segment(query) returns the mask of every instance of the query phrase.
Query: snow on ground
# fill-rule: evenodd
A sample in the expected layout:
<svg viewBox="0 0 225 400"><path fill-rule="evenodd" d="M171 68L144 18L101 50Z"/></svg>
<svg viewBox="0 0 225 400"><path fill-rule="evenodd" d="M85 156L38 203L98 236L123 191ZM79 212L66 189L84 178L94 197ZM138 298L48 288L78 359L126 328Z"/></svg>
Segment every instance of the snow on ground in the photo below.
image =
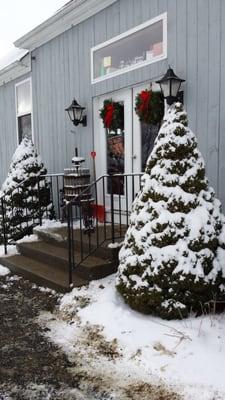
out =
<svg viewBox="0 0 225 400"><path fill-rule="evenodd" d="M10 272L11 271L7 268L1 265L0 266L0 276L4 276L9 274Z"/></svg>
<svg viewBox="0 0 225 400"><path fill-rule="evenodd" d="M38 236L35 234L30 234L32 235L27 235L25 236L21 239L17 240L17 243L25 243L38 241L40 240Z"/></svg>
<svg viewBox="0 0 225 400"><path fill-rule="evenodd" d="M53 228L58 228L67 227L67 223L62 223L61 221L45 219L42 221L42 225L39 225L34 228L35 231L40 231Z"/></svg>
<svg viewBox="0 0 225 400"><path fill-rule="evenodd" d="M3 257L7 257L12 256L18 254L18 252L16 248L16 245L8 245L7 248L7 254L5 254L5 250L4 245L0 245L0 258Z"/></svg>
<svg viewBox="0 0 225 400"><path fill-rule="evenodd" d="M164 383L177 392L181 393L184 399L199 400L200 396L204 400L225 399L225 362L225 314L217 315L207 315L197 318L191 318L180 321L166 321L150 316L146 316L133 311L126 305L116 291L115 286L115 276L113 275L100 281L94 281L90 283L89 287L77 288L62 297L58 315L42 314L39 321L50 329L47 334L51 339L63 348L70 358L77 357L79 348L84 364L97 374L108 376L112 386L112 379L121 384L125 382L139 379L147 383ZM99 349L99 342L96 337L104 339L110 347L110 352L116 356L112 356L110 360L100 356ZM91 352L93 357L89 357Z"/></svg>

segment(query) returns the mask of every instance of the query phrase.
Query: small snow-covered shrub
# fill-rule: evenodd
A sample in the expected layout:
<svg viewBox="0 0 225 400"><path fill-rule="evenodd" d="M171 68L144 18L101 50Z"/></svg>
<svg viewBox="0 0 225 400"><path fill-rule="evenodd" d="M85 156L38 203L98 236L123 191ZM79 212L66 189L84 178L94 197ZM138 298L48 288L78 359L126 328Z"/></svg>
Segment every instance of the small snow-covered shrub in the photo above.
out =
<svg viewBox="0 0 225 400"><path fill-rule="evenodd" d="M6 233L8 238L19 239L28 233L34 221L37 222L43 217L51 219L54 217L54 213L53 206L50 199L50 188L42 175L46 174L47 172L31 140L25 137L17 148L13 156L8 175L2 186L1 193L1 197L3 196L4 213ZM1 216L1 223L0 240L3 241L3 225L2 214Z"/></svg>
<svg viewBox="0 0 225 400"><path fill-rule="evenodd" d="M133 204L130 220L130 224L125 237L124 243L119 255L120 263L118 271L116 284L117 288L129 305L136 310L146 313L150 313L168 319L187 317L191 310L197 313L201 313L206 302L215 301L225 301L225 218L221 212L221 204L215 197L213 189L209 187L205 172L204 161L197 147L197 142L195 136L187 126L187 115L180 103L176 103L168 110L151 154L147 162L146 170L142 180L142 187Z"/></svg>

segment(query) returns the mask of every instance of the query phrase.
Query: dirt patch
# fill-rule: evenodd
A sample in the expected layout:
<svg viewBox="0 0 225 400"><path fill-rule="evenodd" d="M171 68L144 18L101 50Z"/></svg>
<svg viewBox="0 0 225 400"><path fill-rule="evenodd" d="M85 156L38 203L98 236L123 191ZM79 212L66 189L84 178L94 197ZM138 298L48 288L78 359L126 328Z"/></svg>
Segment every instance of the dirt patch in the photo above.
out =
<svg viewBox="0 0 225 400"><path fill-rule="evenodd" d="M180 396L169 389L159 385L153 385L146 383L135 383L137 384L133 384L129 385L127 389L125 389L125 394L126 392L127 399L132 400L141 400L139 399L146 400L150 399L153 400L181 400Z"/></svg>
<svg viewBox="0 0 225 400"><path fill-rule="evenodd" d="M94 356L96 357L96 355L105 357L110 360L114 360L122 356L121 352L119 351L118 346L117 339L113 339L112 341L106 341L102 333L103 329L102 327L98 326L92 326L88 324L86 324L86 325L83 329L83 339L82 339L84 349L85 347L89 348L89 352L92 350Z"/></svg>
<svg viewBox="0 0 225 400"><path fill-rule="evenodd" d="M46 398L42 393L49 392L56 393L59 388L77 387L77 379L68 372L71 365L66 356L58 347L46 339L44 332L35 322L35 317L39 314L40 310L53 311L60 296L55 293L41 291L37 288L32 288L32 284L16 277L7 276L0 279L0 333L1 353L0 376L0 399L7 395L11 399L21 399L26 398L25 394L28 390L27 386L39 388L40 395L35 398Z"/></svg>
<svg viewBox="0 0 225 400"><path fill-rule="evenodd" d="M58 305L60 298L59 294L36 287L29 282L14 276L0 277L0 338L1 352L0 375L0 400L121 400L180 400L180 397L162 386L156 386L140 382L135 383L129 371L125 380L116 369L116 362L123 362L123 354L118 345L117 340L107 341L104 336L102 327L88 324L81 326L78 314L79 309L88 305L91 300L83 296L77 297L75 309L67 308L61 311ZM75 339L72 356L66 354L48 338L50 328L47 323L40 324L39 318L42 313L48 315L50 320L56 322L59 318L69 325L76 326L80 333Z"/></svg>

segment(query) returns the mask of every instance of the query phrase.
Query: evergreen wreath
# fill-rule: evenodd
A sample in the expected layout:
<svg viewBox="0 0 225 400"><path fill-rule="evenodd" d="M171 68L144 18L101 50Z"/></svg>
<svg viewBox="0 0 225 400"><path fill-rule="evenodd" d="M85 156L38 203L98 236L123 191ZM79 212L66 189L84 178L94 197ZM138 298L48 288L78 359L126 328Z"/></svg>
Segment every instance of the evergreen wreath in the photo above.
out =
<svg viewBox="0 0 225 400"><path fill-rule="evenodd" d="M106 99L104 102L103 107L99 110L100 112L100 116L103 121L104 127L110 130L111 131L115 131L118 129L124 130L124 109L123 105L119 102L115 102L111 99Z"/></svg>
<svg viewBox="0 0 225 400"><path fill-rule="evenodd" d="M142 91L136 96L135 107L136 114L139 116L140 121L149 124L153 124L155 125L161 122L163 118L164 114L164 100L163 96L160 92L156 92L151 90L147 90L147 89Z"/></svg>

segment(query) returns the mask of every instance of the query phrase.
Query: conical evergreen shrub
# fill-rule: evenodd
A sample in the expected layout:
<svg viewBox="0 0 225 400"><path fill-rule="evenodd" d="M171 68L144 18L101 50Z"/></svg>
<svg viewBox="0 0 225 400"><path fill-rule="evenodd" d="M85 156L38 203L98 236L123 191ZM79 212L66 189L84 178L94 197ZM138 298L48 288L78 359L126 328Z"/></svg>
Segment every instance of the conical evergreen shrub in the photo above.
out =
<svg viewBox="0 0 225 400"><path fill-rule="evenodd" d="M117 288L129 305L135 310L156 315L168 319L187 317L191 311L200 314L209 306L225 300L225 219L221 211L221 204L215 197L215 193L208 183L205 173L204 161L197 147L197 142L195 136L187 126L187 115L180 103L176 103L168 110L151 154L147 162L146 170L142 182L142 188L133 203L129 226L119 255L120 261L116 284Z"/></svg>
<svg viewBox="0 0 225 400"><path fill-rule="evenodd" d="M8 239L19 239L31 231L31 228L34 223L38 224L41 218L53 219L54 215L54 210L50 198L50 187L43 176L47 171L42 162L31 140L25 137L17 148L13 156L8 175L2 186L1 193L3 201L5 229ZM3 215L1 215L1 229L0 240L3 241Z"/></svg>

